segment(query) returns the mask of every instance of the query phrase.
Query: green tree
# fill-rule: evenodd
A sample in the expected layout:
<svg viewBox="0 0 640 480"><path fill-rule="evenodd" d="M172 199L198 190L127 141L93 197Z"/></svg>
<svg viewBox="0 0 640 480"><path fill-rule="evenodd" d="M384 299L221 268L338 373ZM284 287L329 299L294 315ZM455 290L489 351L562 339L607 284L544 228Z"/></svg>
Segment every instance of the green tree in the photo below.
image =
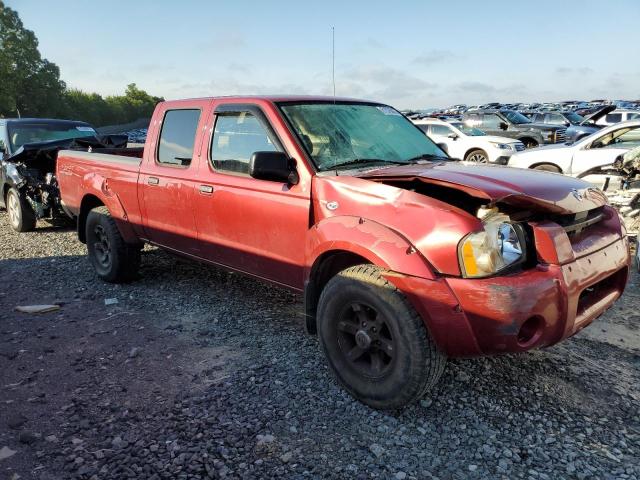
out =
<svg viewBox="0 0 640 480"><path fill-rule="evenodd" d="M60 115L64 110L64 105L62 97L65 89L65 84L60 78L60 72L56 65L41 57L36 36L32 31L25 29L17 13L8 7L0 0L0 116L15 116L19 113L23 116L51 116Z"/></svg>
<svg viewBox="0 0 640 480"><path fill-rule="evenodd" d="M132 83L127 86L124 95L109 96L105 98L96 93L89 93L76 89L67 89L66 84L60 78L59 68L53 63L41 57L36 36L32 31L25 29L17 13L8 7L0 0L0 117L14 117L18 115L34 117L57 117L86 121L96 126L123 124L150 117L157 103L164 99L152 96Z"/></svg>

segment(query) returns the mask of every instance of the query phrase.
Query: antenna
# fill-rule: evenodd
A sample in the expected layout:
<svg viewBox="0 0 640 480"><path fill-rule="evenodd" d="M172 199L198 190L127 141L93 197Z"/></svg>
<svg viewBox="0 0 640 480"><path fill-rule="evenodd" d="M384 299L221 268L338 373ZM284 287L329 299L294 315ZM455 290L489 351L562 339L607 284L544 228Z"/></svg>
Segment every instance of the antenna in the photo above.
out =
<svg viewBox="0 0 640 480"><path fill-rule="evenodd" d="M336 97L335 76L335 29L333 25L332 28L332 76L333 90L334 104L335 102Z"/></svg>

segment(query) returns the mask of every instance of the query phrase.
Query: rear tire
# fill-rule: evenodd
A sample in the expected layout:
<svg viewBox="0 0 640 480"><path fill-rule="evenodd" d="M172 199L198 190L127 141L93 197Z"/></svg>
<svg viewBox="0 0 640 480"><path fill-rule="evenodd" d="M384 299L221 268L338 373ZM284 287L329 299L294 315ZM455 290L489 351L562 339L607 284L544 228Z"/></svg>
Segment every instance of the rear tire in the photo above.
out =
<svg viewBox="0 0 640 480"><path fill-rule="evenodd" d="M550 164L543 164L533 167L532 169L536 170L552 172L557 173L561 173L561 172L560 168L554 165Z"/></svg>
<svg viewBox="0 0 640 480"><path fill-rule="evenodd" d="M12 187L8 192L5 201L11 227L17 232L26 232L34 230L36 225L36 216L33 209L24 196L16 189Z"/></svg>
<svg viewBox="0 0 640 480"><path fill-rule="evenodd" d="M484 150L476 149L469 152L465 157L465 161L470 162L477 163L481 163L485 164L488 163L488 156Z"/></svg>
<svg viewBox="0 0 640 480"><path fill-rule="evenodd" d="M437 348L419 315L401 292L384 278L380 269L372 265L359 265L344 270L331 279L322 291L318 307L318 337L329 366L336 378L352 396L375 409L398 409L419 399L436 384L444 369L446 358Z"/></svg>
<svg viewBox="0 0 640 480"><path fill-rule="evenodd" d="M89 212L86 222L86 241L89 258L98 276L105 281L111 283L122 283L131 281L137 278L141 259L140 245L127 244L122 237L114 220L106 207L96 207Z"/></svg>

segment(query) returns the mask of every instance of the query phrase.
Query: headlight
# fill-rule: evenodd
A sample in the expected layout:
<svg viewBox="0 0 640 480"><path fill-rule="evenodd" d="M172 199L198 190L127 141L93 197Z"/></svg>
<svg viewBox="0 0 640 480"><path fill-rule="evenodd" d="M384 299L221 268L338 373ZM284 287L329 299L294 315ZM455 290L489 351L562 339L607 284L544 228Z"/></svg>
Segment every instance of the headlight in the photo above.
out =
<svg viewBox="0 0 640 480"><path fill-rule="evenodd" d="M520 225L510 223L508 216L501 214L489 215L487 220L483 222L484 230L467 235L459 245L459 259L462 272L465 277L487 277L524 260L525 256L525 249L524 232Z"/></svg>
<svg viewBox="0 0 640 480"><path fill-rule="evenodd" d="M511 150L511 146L508 144L501 143L495 142L490 142L493 146L499 149L507 150Z"/></svg>

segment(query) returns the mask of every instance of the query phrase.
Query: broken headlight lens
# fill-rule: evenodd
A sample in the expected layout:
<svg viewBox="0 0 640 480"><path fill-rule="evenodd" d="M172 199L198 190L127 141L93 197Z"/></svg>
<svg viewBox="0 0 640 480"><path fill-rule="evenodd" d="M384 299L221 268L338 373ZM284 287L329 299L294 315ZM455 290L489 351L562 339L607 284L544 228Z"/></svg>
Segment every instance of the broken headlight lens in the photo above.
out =
<svg viewBox="0 0 640 480"><path fill-rule="evenodd" d="M485 230L469 234L460 244L459 249L460 266L464 276L475 278L490 276L522 261L525 257L525 249L524 232L520 226L503 220L509 218L503 215L497 215L483 223Z"/></svg>

